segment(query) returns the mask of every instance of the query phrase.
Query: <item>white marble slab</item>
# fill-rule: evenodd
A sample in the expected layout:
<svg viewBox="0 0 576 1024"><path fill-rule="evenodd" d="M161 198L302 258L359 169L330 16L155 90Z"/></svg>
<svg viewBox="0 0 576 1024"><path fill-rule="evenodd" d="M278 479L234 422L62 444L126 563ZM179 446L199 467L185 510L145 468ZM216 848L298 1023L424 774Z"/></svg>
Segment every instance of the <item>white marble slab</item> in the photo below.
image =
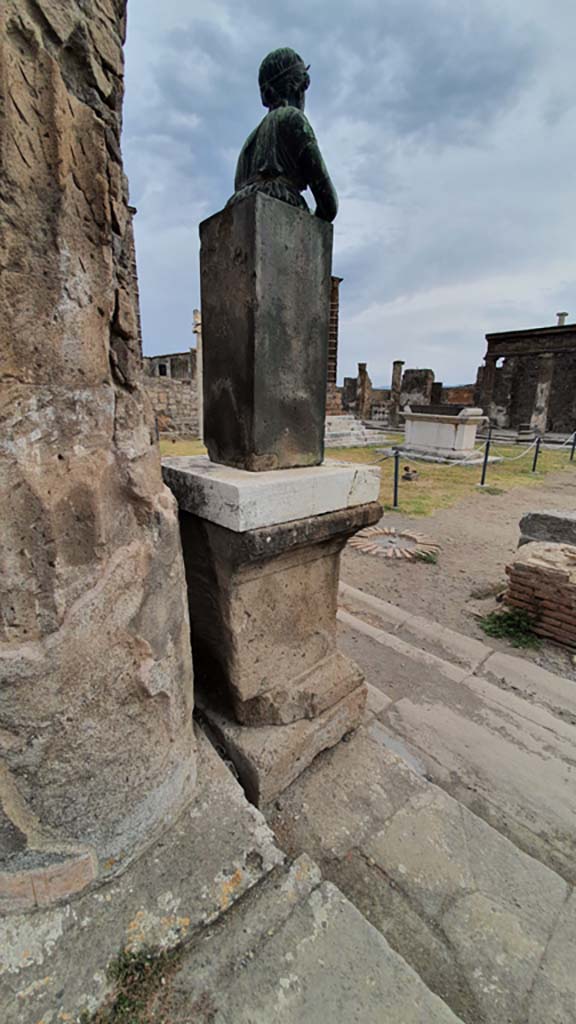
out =
<svg viewBox="0 0 576 1024"><path fill-rule="evenodd" d="M378 500L380 484L380 471L378 467L359 464L332 462L316 467L260 472L250 472L212 463L207 456L167 457L162 459L163 479L176 496L180 508L236 532L266 527L356 506Z"/></svg>

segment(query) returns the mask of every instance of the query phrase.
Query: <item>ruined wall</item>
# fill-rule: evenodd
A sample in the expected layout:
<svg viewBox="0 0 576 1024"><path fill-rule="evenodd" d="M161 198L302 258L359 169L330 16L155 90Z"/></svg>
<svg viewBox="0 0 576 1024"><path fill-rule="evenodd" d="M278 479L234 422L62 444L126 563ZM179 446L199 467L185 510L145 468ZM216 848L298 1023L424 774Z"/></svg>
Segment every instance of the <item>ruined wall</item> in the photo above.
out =
<svg viewBox="0 0 576 1024"><path fill-rule="evenodd" d="M441 394L441 403L446 404L453 404L465 406L474 406L475 384L443 387Z"/></svg>
<svg viewBox="0 0 576 1024"><path fill-rule="evenodd" d="M199 418L197 385L196 380L182 380L163 377L154 378L146 377L145 382L145 387L154 412L159 433L166 433L199 437Z"/></svg>
<svg viewBox="0 0 576 1024"><path fill-rule="evenodd" d="M412 406L413 404L424 405L430 404L431 400L432 389L434 382L434 372L430 369L408 369L403 371L400 398L400 407L401 409L408 405Z"/></svg>
<svg viewBox="0 0 576 1024"><path fill-rule="evenodd" d="M125 3L120 0L6 0L1 14L2 207L4 276L0 307L1 362L0 497L3 519L0 583L0 800L0 841L6 861L0 875L0 899L6 911L44 904L121 869L163 823L171 820L190 794L194 772L191 660L183 567L174 499L162 484L152 414L143 388L137 302L132 271L133 241L120 148Z"/></svg>
<svg viewBox="0 0 576 1024"><path fill-rule="evenodd" d="M159 376L182 380L192 380L196 378L197 370L197 349L190 349L189 351L143 358L145 376L155 377Z"/></svg>
<svg viewBox="0 0 576 1024"><path fill-rule="evenodd" d="M329 382L327 386L326 407L326 415L343 415L344 411L342 399L342 388L340 388L334 384Z"/></svg>

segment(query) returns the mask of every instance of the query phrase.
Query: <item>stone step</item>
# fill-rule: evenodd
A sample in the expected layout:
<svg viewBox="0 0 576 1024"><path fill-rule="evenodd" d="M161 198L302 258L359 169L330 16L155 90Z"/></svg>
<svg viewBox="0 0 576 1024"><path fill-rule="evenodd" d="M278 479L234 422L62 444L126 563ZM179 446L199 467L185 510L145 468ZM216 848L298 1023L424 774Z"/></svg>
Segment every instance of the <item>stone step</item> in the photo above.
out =
<svg viewBox="0 0 576 1024"><path fill-rule="evenodd" d="M326 416L326 429L325 444L327 448L338 447L356 447L383 443L386 435L382 430L372 429L363 422L350 415L342 416Z"/></svg>
<svg viewBox="0 0 576 1024"><path fill-rule="evenodd" d="M328 877L385 937L388 944L416 970L424 982L467 1024L567 1024L573 1020L576 1003L576 899L565 882L550 869L516 848L510 841L427 779L427 766L397 740L377 718L357 731L349 741L322 755L282 796L268 818L281 844L294 857L306 850ZM395 1019L383 1013L379 1021L394 1019L400 1024L412 1019L400 1013ZM360 1012L349 1020L372 1020ZM329 1012L318 1020L331 1020Z"/></svg>
<svg viewBox="0 0 576 1024"><path fill-rule="evenodd" d="M346 587L340 597L352 611L342 608L339 613L342 649L360 664L369 682L389 700L379 718L393 750L401 749L406 757L414 759L431 779L519 846L574 884L576 877L574 847L576 840L576 700L574 684L524 660L495 652L489 646L393 607Z"/></svg>
<svg viewBox="0 0 576 1024"><path fill-rule="evenodd" d="M178 969L162 993L161 1006L146 1018L152 1024L167 1020L209 1020L215 1024L298 1024L348 1024L353 1020L369 1024L458 1024L458 1019L440 998L432 993L404 959L392 949L384 937L332 883L322 881L318 867L304 854L287 869L278 869L186 949Z"/></svg>

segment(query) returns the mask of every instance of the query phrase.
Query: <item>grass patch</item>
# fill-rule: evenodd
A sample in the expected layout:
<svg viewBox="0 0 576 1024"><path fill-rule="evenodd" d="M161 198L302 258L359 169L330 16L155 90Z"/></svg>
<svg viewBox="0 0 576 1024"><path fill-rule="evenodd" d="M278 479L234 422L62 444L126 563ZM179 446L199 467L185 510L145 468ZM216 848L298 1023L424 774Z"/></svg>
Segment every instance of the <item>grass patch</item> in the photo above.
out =
<svg viewBox="0 0 576 1024"><path fill-rule="evenodd" d="M482 465L448 465L405 460L401 455L401 466L410 465L418 470L418 478L409 482L399 481L399 507L396 511L409 516L424 517L444 508L448 508L479 491L495 496L504 497L506 493L514 488L524 486L541 486L547 474L564 470L568 473L575 473L576 463L570 463L568 448L560 451L541 449L537 474L531 474L532 452L513 462L490 463L488 467L487 482L484 488L479 487ZM381 469L380 501L386 511L392 511L394 459L389 458L382 461L382 454L371 448L328 449L326 458L378 465ZM493 454L503 455L509 458L518 456L523 449L518 444L504 447L498 446ZM395 439L386 435L381 447L393 446Z"/></svg>
<svg viewBox="0 0 576 1024"><path fill-rule="evenodd" d="M528 613L520 609L511 609L503 611L492 612L479 620L479 624L484 632L489 636L507 640L515 647L524 648L531 647L537 649L540 645L540 641L533 631L533 621Z"/></svg>
<svg viewBox="0 0 576 1024"><path fill-rule="evenodd" d="M206 454L206 448L200 439L185 439L187 440L162 438L159 442L160 452L162 456L190 456L202 454Z"/></svg>
<svg viewBox="0 0 576 1024"><path fill-rule="evenodd" d="M136 953L123 952L108 966L108 976L114 983L114 993L108 1002L91 1016L85 1013L80 1017L80 1024L149 1024L154 1018L154 1012L151 1008L152 997L162 988L166 980L166 976L172 973L180 960L181 949L162 951L144 949Z"/></svg>
<svg viewBox="0 0 576 1024"><path fill-rule="evenodd" d="M491 463L488 467L488 484L480 488L481 465L449 465L411 461L402 457L401 466L409 464L418 469L418 478L409 482L399 482L399 512L413 517L425 517L440 509L451 507L463 499L479 491L494 496L501 496L514 487L541 485L546 474L560 470L575 473L576 463L570 463L568 448L560 451L541 449L537 474L531 473L532 453L513 462ZM348 461L379 466L381 470L380 501L385 511L392 511L394 459L385 457L373 447L326 449L326 460ZM161 455L174 456L204 454L206 450L202 442L196 439L183 440L162 438L159 443ZM518 456L522 450L521 446L493 447L493 454L503 455L509 458ZM383 434L381 448L390 447L402 441L401 435Z"/></svg>
<svg viewBox="0 0 576 1024"><path fill-rule="evenodd" d="M431 551L418 551L415 555L415 559L422 562L430 564L438 564L438 553Z"/></svg>

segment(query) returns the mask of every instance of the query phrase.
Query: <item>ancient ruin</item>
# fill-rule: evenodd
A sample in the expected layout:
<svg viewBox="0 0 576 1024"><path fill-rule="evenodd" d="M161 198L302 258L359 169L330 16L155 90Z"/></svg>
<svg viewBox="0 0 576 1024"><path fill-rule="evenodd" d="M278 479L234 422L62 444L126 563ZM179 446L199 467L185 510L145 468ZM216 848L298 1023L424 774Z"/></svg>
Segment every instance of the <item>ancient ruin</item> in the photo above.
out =
<svg viewBox="0 0 576 1024"><path fill-rule="evenodd" d="M413 455L417 458L434 461L469 461L475 457L481 462L481 452L476 452L476 436L478 428L486 422L481 409L473 408L464 408L455 415L450 415L450 407L444 411L427 411L426 406L417 407L414 411L408 405L400 415L405 424L405 438L400 450L407 455Z"/></svg>
<svg viewBox="0 0 576 1024"><path fill-rule="evenodd" d="M480 368L477 381L477 400L495 426L516 429L526 426L536 433L571 433L576 427L576 402L574 384L576 377L576 324L565 324L567 314L561 313L556 326L486 334L487 348L484 366Z"/></svg>
<svg viewBox="0 0 576 1024"><path fill-rule="evenodd" d="M143 383L156 419L156 427L159 435L166 434L197 437L200 431L200 415L197 358L197 350L192 348L188 352L176 353L150 357L144 357L144 374Z"/></svg>

